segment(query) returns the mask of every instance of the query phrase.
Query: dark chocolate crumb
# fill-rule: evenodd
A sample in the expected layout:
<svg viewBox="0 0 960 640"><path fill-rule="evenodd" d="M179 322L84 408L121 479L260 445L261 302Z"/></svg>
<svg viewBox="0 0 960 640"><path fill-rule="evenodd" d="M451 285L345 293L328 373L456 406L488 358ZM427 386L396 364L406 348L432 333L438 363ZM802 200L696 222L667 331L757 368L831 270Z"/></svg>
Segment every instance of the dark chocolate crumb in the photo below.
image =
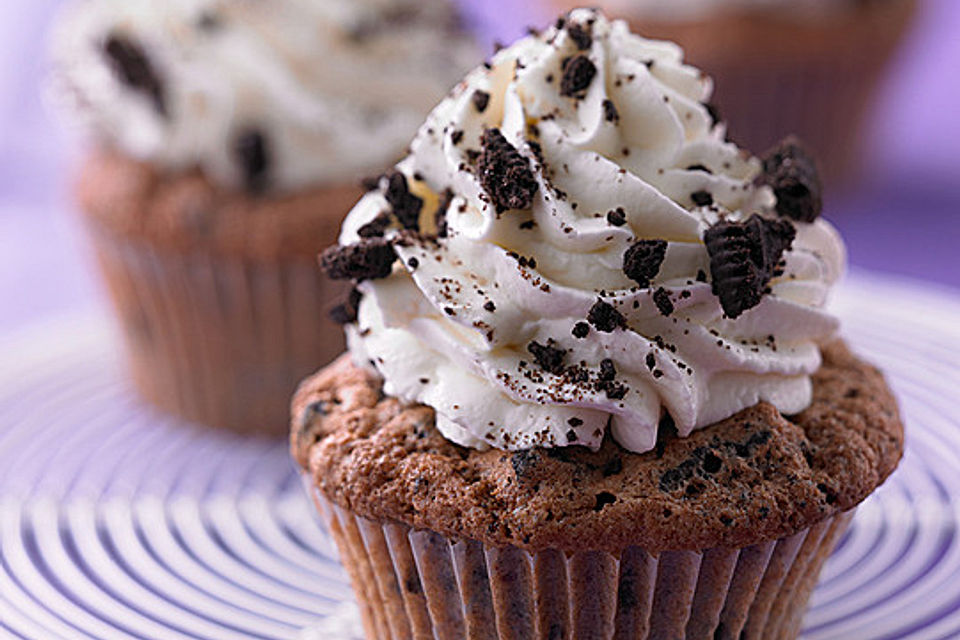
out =
<svg viewBox="0 0 960 640"><path fill-rule="evenodd" d="M575 417L573 417L568 420L568 423L570 426L575 428L583 425L583 420L579 418Z"/></svg>
<svg viewBox="0 0 960 640"><path fill-rule="evenodd" d="M582 54L573 57L565 61L563 67L563 74L560 86L560 94L565 97L582 98L596 75L597 71L596 67L588 57Z"/></svg>
<svg viewBox="0 0 960 640"><path fill-rule="evenodd" d="M567 431L566 436L567 441L571 443L577 441L578 437L575 431L576 430L571 429Z"/></svg>
<svg viewBox="0 0 960 640"><path fill-rule="evenodd" d="M822 211L822 185L815 160L796 137L790 136L770 151L763 157L763 173L758 179L758 183L768 185L772 188L777 199L776 210L780 215L800 222L811 223L819 217Z"/></svg>
<svg viewBox="0 0 960 640"><path fill-rule="evenodd" d="M558 375L562 374L564 369L564 359L566 355L566 350L556 347L554 341L550 338L545 346L533 340L528 344L527 349L534 357L535 362L543 369L548 372Z"/></svg>
<svg viewBox="0 0 960 640"><path fill-rule="evenodd" d="M508 142L499 129L491 128L484 131L481 139L482 151L478 159L479 177L481 184L490 196L498 213L512 209L526 209L531 205L538 188L538 184L535 179L528 160L514 147Z"/></svg>
<svg viewBox="0 0 960 640"><path fill-rule="evenodd" d="M664 240L640 240L632 245L624 254L623 265L623 271L627 277L634 281L642 288L650 286L650 282L658 273L665 257L668 243Z"/></svg>
<svg viewBox="0 0 960 640"><path fill-rule="evenodd" d="M320 266L330 278L337 280L353 279L358 280L384 278L390 275L393 263L397 258L393 245L384 239L376 238L345 246L336 245L329 248L320 255Z"/></svg>
<svg viewBox="0 0 960 640"><path fill-rule="evenodd" d="M653 370L656 366L656 359L653 353L651 352L646 355L645 359L645 363L649 370Z"/></svg>
<svg viewBox="0 0 960 640"><path fill-rule="evenodd" d="M452 202L454 195L452 189L448 188L444 191L442 199L435 214L435 223L437 230L437 236L440 238L446 238L448 235L447 212Z"/></svg>
<svg viewBox="0 0 960 640"><path fill-rule="evenodd" d="M382 212L371 221L361 226L356 233L362 238L382 237L385 231L390 224L391 220L388 213Z"/></svg>
<svg viewBox="0 0 960 640"><path fill-rule="evenodd" d="M605 120L614 124L618 124L620 119L619 113L614 103L609 99L605 99L602 104Z"/></svg>
<svg viewBox="0 0 960 640"><path fill-rule="evenodd" d="M475 90L472 96L472 101L474 106L479 113L485 112L489 104L490 97L490 93L480 90Z"/></svg>
<svg viewBox="0 0 960 640"><path fill-rule="evenodd" d="M352 323L356 321L358 308L362 297L362 295L358 289L354 287L349 293L345 302L336 306L330 310L330 318L337 324L344 325Z"/></svg>
<svg viewBox="0 0 960 640"><path fill-rule="evenodd" d="M611 381L615 379L616 375L616 370L614 362L610 358L606 358L600 361L598 378L602 381Z"/></svg>
<svg viewBox="0 0 960 640"><path fill-rule="evenodd" d="M453 145L458 145L462 140L464 136L464 130L454 130L451 134L451 141Z"/></svg>
<svg viewBox="0 0 960 640"><path fill-rule="evenodd" d="M707 282L708 278L706 272L702 269L698 269L698 271L696 275L696 280L699 282L703 282L703 283Z"/></svg>
<svg viewBox="0 0 960 640"><path fill-rule="evenodd" d="M484 309L489 312L492 313L496 310L496 307L494 302L488 300L483 306Z"/></svg>
<svg viewBox="0 0 960 640"><path fill-rule="evenodd" d="M747 221L740 223L721 221L706 230L703 238L709 255L713 294L718 296L722 307L728 317L735 319L745 311L759 304L780 262L783 252L791 247L795 234L794 226L785 220L769 220L754 214Z"/></svg>
<svg viewBox="0 0 960 640"><path fill-rule="evenodd" d="M661 287L654 292L653 299L654 302L661 314L665 316L670 316L674 310L674 305L667 290Z"/></svg>
<svg viewBox="0 0 960 640"><path fill-rule="evenodd" d="M423 203L422 199L409 192L406 175L395 170L388 174L388 183L385 198L390 205L394 215L405 229L419 229L419 218Z"/></svg>
<svg viewBox="0 0 960 640"><path fill-rule="evenodd" d="M702 190L691 193L690 197L694 204L699 207L709 206L713 204L714 200L712 195L709 191Z"/></svg>
<svg viewBox="0 0 960 640"><path fill-rule="evenodd" d="M592 44L592 36L589 29L578 23L573 23L567 26L567 32L579 50L586 50L590 48Z"/></svg>
<svg viewBox="0 0 960 640"><path fill-rule="evenodd" d="M618 328L622 328L626 327L626 319L618 310L608 303L600 299L598 299L588 312L587 321L599 331L609 333Z"/></svg>
<svg viewBox="0 0 960 640"><path fill-rule="evenodd" d="M407 262L407 264L410 269L410 270L414 270L418 268L419 266L419 260L415 257L410 257Z"/></svg>
<svg viewBox="0 0 960 640"><path fill-rule="evenodd" d="M165 88L145 51L136 43L122 35L114 33L107 37L103 45L103 50L115 74L123 84L148 96L158 114L165 117L168 115Z"/></svg>
<svg viewBox="0 0 960 640"><path fill-rule="evenodd" d="M586 322L582 322L582 321L575 324L572 330L572 334L579 339L583 339L588 335L589 331L589 326Z"/></svg>
<svg viewBox="0 0 960 640"><path fill-rule="evenodd" d="M233 148L234 156L240 168L246 188L252 192L262 191L266 186L267 176L270 160L270 156L265 136L261 131L255 128L249 128L240 132L235 139Z"/></svg>
<svg viewBox="0 0 960 640"><path fill-rule="evenodd" d="M622 207L618 207L617 209L609 211L606 216L608 223L614 226L622 226L626 224L626 213Z"/></svg>

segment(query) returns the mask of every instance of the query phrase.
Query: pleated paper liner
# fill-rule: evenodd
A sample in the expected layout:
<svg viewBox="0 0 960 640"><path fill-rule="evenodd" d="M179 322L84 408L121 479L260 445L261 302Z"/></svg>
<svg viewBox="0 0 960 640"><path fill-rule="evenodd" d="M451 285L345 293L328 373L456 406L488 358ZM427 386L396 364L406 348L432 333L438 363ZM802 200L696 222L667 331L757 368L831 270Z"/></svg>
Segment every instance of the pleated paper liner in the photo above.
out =
<svg viewBox="0 0 960 640"><path fill-rule="evenodd" d="M669 551L654 555L639 547L630 547L617 554L587 549L571 554L555 549L532 553L513 547L495 548L476 541L452 539L432 531L416 530L398 523L379 523L356 515L330 502L316 488L312 494L341 553L358 601L367 638L385 640L412 638L514 640L658 639L792 639L799 634L803 615L821 568L852 517L852 511L838 515L789 537L740 549L714 548L698 551Z"/></svg>
<svg viewBox="0 0 960 640"><path fill-rule="evenodd" d="M325 279L312 256L291 256L272 260L220 255L200 250L186 252L153 247L148 241L120 236L88 220L96 255L120 321L136 387L145 398L165 411L191 421L247 433L285 434L289 418L289 399L300 379L344 350L343 331L328 318L329 309L346 295L345 286Z"/></svg>

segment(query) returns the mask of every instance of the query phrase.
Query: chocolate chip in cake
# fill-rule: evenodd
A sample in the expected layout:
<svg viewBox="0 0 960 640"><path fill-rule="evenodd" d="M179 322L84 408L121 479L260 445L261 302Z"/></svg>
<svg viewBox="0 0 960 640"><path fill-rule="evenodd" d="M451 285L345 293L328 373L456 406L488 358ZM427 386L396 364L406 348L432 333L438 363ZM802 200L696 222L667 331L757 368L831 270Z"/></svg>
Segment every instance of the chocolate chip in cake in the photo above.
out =
<svg viewBox="0 0 960 640"><path fill-rule="evenodd" d="M419 218L423 203L422 199L410 193L406 176L402 172L394 170L387 175L388 181L385 198L390 205L394 215L405 229L419 230Z"/></svg>
<svg viewBox="0 0 960 640"><path fill-rule="evenodd" d="M360 291L355 287L349 292L345 302L332 308L330 312L330 318L337 324L344 325L356 322L358 309L362 296Z"/></svg>
<svg viewBox="0 0 960 640"><path fill-rule="evenodd" d="M489 105L490 97L490 93L480 90L475 90L472 96L472 101L474 106L479 113L484 113Z"/></svg>
<svg viewBox="0 0 960 640"><path fill-rule="evenodd" d="M354 244L343 246L335 245L325 250L320 257L320 265L324 272L331 278L337 280L353 279L358 280L384 278L390 275L393 263L398 259L393 244L381 238L374 238L365 240Z"/></svg>
<svg viewBox="0 0 960 640"><path fill-rule="evenodd" d="M660 286L654 293L653 300L658 309L663 316L670 316L674 310L674 305L667 290Z"/></svg>
<svg viewBox="0 0 960 640"><path fill-rule="evenodd" d="M601 511L605 506L616 503L616 497L612 494L608 492L601 492L595 495L595 502L594 511Z"/></svg>
<svg viewBox="0 0 960 640"><path fill-rule="evenodd" d="M710 257L710 266L713 293L719 298L722 308L728 317L735 319L745 311L759 304L770 281L774 276L783 253L791 247L796 232L792 224L785 220L770 220L755 214L743 223L720 221L705 231L703 239Z"/></svg>
<svg viewBox="0 0 960 640"><path fill-rule="evenodd" d="M165 87L145 51L139 45L125 36L117 33L113 33L107 37L103 44L103 51L114 73L120 80L125 85L148 96L158 114L164 117L168 116Z"/></svg>
<svg viewBox="0 0 960 640"><path fill-rule="evenodd" d="M599 331L609 333L618 328L626 328L626 319L617 309L610 304L600 299L598 299L588 312L587 321Z"/></svg>
<svg viewBox="0 0 960 640"><path fill-rule="evenodd" d="M256 128L249 128L239 132L234 141L233 151L235 159L240 168L244 183L247 189L252 192L261 192L266 186L270 161L270 155L266 138L262 131Z"/></svg>
<svg viewBox="0 0 960 640"><path fill-rule="evenodd" d="M635 243L625 252L623 262L623 270L626 276L636 282L639 287L645 288L649 286L652 279L657 275L664 260L668 243L664 240L640 240Z"/></svg>
<svg viewBox="0 0 960 640"><path fill-rule="evenodd" d="M714 200L712 194L705 190L699 190L690 194L690 197L694 204L699 207L709 206L713 204Z"/></svg>
<svg viewBox="0 0 960 640"><path fill-rule="evenodd" d="M617 209L609 211L606 216L608 223L614 226L622 226L626 224L626 213L622 207L618 207Z"/></svg>
<svg viewBox="0 0 960 640"><path fill-rule="evenodd" d="M575 324L572 330L572 335L579 339L583 339L588 335L589 331L589 325L585 322L580 321Z"/></svg>
<svg viewBox="0 0 960 640"><path fill-rule="evenodd" d="M619 113L614 103L609 99L605 99L602 104L602 106L604 113L604 117L606 121L614 124L618 124L620 119Z"/></svg>
<svg viewBox="0 0 960 640"><path fill-rule="evenodd" d="M592 36L589 28L577 23L568 24L567 32L571 39L579 50L586 50L590 48L592 44Z"/></svg>
<svg viewBox="0 0 960 640"><path fill-rule="evenodd" d="M566 60L563 66L563 74L560 87L560 94L565 97L582 98L596 75L597 69L593 62L586 56L581 54Z"/></svg>
<svg viewBox="0 0 960 640"><path fill-rule="evenodd" d="M776 211L781 215L800 222L811 223L819 217L822 211L822 185L815 160L796 137L791 136L769 151L763 158L763 173L758 179L758 183L770 186L777 198Z"/></svg>
<svg viewBox="0 0 960 640"><path fill-rule="evenodd" d="M535 362L543 369L548 372L558 375L562 374L564 369L564 361L567 351L556 346L554 341L550 338L545 346L533 340L528 344L527 349L534 357Z"/></svg>
<svg viewBox="0 0 960 640"><path fill-rule="evenodd" d="M482 151L477 162L480 183L490 196L498 213L512 209L525 209L531 206L534 196L539 188L529 162L503 135L499 129L491 128L484 131L481 138Z"/></svg>

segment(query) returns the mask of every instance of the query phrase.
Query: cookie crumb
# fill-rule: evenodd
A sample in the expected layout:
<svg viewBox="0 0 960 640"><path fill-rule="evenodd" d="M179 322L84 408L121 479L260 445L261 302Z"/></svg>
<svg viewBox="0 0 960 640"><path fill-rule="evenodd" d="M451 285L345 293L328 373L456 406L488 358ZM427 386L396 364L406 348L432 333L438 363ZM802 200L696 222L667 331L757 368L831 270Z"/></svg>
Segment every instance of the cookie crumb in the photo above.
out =
<svg viewBox="0 0 960 640"><path fill-rule="evenodd" d="M637 283L639 287L644 288L649 287L652 279L658 274L666 255L667 245L666 240L640 240L633 244L625 253L623 259L623 271L626 276Z"/></svg>

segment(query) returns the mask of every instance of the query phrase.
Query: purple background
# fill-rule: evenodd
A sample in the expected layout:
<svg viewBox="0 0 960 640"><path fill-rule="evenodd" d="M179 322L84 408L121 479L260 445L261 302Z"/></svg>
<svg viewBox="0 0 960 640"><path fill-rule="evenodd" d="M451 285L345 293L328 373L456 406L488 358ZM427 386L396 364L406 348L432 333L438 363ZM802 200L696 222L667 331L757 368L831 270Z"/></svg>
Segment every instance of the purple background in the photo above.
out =
<svg viewBox="0 0 960 640"><path fill-rule="evenodd" d="M869 124L869 144L863 158L867 178L855 191L827 194L827 214L844 232L854 266L922 278L960 288L960 262L956 254L960 237L960 108L960 3L955 0L924 0L912 31L892 69ZM0 3L0 331L73 309L99 303L99 289L86 264L83 244L69 206L69 172L78 155L77 141L71 139L45 109L41 90L45 63L46 31L59 0ZM469 13L488 40L509 41L521 35L526 24L545 24L551 12L539 9L532 3L497 0L465 0Z"/></svg>

